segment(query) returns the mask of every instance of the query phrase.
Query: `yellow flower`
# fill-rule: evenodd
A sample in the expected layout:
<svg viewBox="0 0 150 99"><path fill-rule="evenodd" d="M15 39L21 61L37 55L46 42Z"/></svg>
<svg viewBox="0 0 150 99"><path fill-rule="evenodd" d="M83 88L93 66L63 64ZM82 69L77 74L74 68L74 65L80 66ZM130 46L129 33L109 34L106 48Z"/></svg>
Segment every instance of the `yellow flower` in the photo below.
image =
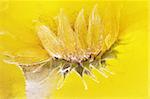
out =
<svg viewBox="0 0 150 99"><path fill-rule="evenodd" d="M95 77L94 76L91 72L91 68L95 68L98 69L104 76L104 71L107 71L105 65L105 61L109 58L114 58L116 57L116 53L117 52L112 49L117 42L118 44L119 36L118 38L119 32L119 24L120 12L120 8L115 8L110 4L108 4L105 12L99 14L98 10L97 5L95 5L91 12L87 14L87 19L85 19L84 10L84 9L80 10L74 21L71 25L68 18L65 14L65 12L61 9L59 13L56 17L51 19L53 23L52 24L51 22L49 26L44 24L45 23L40 20L34 20L35 26L35 33L36 31L38 37L41 44L35 48L26 46L26 49L20 49L12 53L13 54L3 53L10 59L6 60L10 63L14 63L22 67L25 73L26 72L27 72L26 68L32 68L28 70L31 71L36 71L34 65L37 66L36 68L47 65L50 65L50 70L52 67L52 70L56 68L60 69L56 72L60 72L61 75L65 77L67 73L74 69L81 77L84 74L90 75L91 77ZM25 55L30 55L30 51L34 51L31 53L34 53L39 56L30 57ZM17 40L16 40L15 44L19 43L21 45L17 46L20 48L22 47L22 43ZM51 26L55 24L55 28ZM37 61L37 59L41 59L41 61ZM20 55L17 55L18 51ZM52 64L46 64L50 62ZM54 65L57 63L57 66ZM16 39L15 36L14 39ZM23 54L20 53L23 52Z"/></svg>

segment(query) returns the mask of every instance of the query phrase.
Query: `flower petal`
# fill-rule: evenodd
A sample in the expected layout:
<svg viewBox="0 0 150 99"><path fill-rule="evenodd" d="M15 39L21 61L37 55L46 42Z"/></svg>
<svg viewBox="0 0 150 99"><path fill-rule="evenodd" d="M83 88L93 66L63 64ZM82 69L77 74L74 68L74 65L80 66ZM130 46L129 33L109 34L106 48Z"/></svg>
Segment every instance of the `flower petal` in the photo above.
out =
<svg viewBox="0 0 150 99"><path fill-rule="evenodd" d="M82 49L86 49L87 47L87 43L86 39L87 35L87 26L86 21L84 17L84 10L82 9L79 13L76 19L74 27L75 29L76 35L78 36Z"/></svg>
<svg viewBox="0 0 150 99"><path fill-rule="evenodd" d="M58 16L57 15L58 23L58 38L62 41L65 46L65 50L66 49L65 51L68 53L69 52L71 52L71 53L75 51L76 42L75 41L75 36L76 36L73 31L70 24L68 19L62 10L61 10Z"/></svg>
<svg viewBox="0 0 150 99"><path fill-rule="evenodd" d="M100 37L102 34L102 30L101 19L98 13L97 8L97 4L93 9L91 15L89 16L89 20L88 33L87 37L88 45L90 48L95 47L97 47L100 43Z"/></svg>
<svg viewBox="0 0 150 99"><path fill-rule="evenodd" d="M103 35L105 39L104 42L106 46L106 49L109 49L114 42L118 39L119 31L119 24L120 12L120 8L116 6L115 6L112 4L108 4L107 9L106 7L105 12L102 19L102 23L104 28Z"/></svg>
<svg viewBox="0 0 150 99"><path fill-rule="evenodd" d="M59 57L60 53L58 52L62 51L58 48L60 48L60 43L57 38L55 34L46 26L41 24L42 23L38 23L36 26L36 28L38 36L42 43L43 47L47 50L50 55L51 56L55 56Z"/></svg>
<svg viewBox="0 0 150 99"><path fill-rule="evenodd" d="M37 45L28 45L23 42L19 41L16 37L15 39L15 36L10 34L10 33L3 32L2 34L1 32L0 39L0 52L3 56L7 56L3 58L5 59L3 60L8 59L6 60L10 62L21 63L25 64L32 63L44 60L48 58L49 57L47 53L41 46Z"/></svg>

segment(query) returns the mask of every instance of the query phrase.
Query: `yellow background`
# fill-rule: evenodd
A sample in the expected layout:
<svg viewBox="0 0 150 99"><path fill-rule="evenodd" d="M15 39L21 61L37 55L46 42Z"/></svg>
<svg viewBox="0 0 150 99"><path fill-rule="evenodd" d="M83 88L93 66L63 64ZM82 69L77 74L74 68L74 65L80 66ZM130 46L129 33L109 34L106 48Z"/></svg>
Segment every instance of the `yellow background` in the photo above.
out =
<svg viewBox="0 0 150 99"><path fill-rule="evenodd" d="M101 99L105 98L120 99L132 99L136 98L141 99L146 99L148 96L148 29L147 31L148 25L148 5L147 1L129 1L125 2L125 6L125 10L123 10L125 14L123 18L122 17L122 22L125 22L125 27L129 26L124 33L126 33L125 42L126 44L118 47L119 52L118 59L107 62L110 64L110 69L116 74L107 78L107 79L101 76L98 72L94 71L94 73L97 77L100 82L99 85L87 77L85 77L88 86L88 90L84 90L84 87L80 79L75 73L71 73L67 78L62 89L58 90L54 90L51 96L55 99L69 99L73 98L80 99ZM94 4L98 3L100 6L102 2L91 2L83 1L85 2L65 1L62 2L58 1L43 1L45 2L39 1L26 1L28 0L20 1L16 1L12 0L14 1L9 1L9 5L8 9L0 12L0 22L5 22L8 30L12 30L15 34L15 28L16 30L19 24L23 25L28 26L32 26L32 20L41 14L52 15L56 15L59 11L60 8L62 8L71 15L75 11L77 11L83 7L86 9L91 10ZM20 99L25 98L25 84L23 76L19 68L14 65L10 65L2 62L3 57L1 55L0 68L0 99ZM1 3L3 0L0 3L0 8L8 7L6 1L2 7ZM13 23L8 21L13 18ZM25 33L23 30L21 33ZM17 21L18 24L14 23ZM117 1L116 3L120 4ZM0 26L1 28L1 23Z"/></svg>

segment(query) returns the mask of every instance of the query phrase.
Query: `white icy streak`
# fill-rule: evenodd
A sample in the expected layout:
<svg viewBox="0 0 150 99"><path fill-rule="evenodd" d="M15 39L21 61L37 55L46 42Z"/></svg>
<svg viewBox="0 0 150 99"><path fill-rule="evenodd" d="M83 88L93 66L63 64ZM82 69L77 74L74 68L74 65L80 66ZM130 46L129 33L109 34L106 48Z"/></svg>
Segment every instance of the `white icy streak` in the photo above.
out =
<svg viewBox="0 0 150 99"><path fill-rule="evenodd" d="M41 83L36 81L32 81L28 80L30 81L26 81L26 90L27 94L26 92L27 96L27 99L42 99L46 97L46 96L50 96L51 91L52 87L52 85L51 80L48 80L41 84Z"/></svg>
<svg viewBox="0 0 150 99"><path fill-rule="evenodd" d="M50 97L51 95L51 91L53 90L54 86L55 76L50 76L49 73L49 68L47 68L43 66L44 67L40 67L40 69L38 68L39 70L33 73L33 72L28 73L28 72L25 73L26 79L26 85L27 99L45 99L46 97ZM42 84L41 82L42 80Z"/></svg>

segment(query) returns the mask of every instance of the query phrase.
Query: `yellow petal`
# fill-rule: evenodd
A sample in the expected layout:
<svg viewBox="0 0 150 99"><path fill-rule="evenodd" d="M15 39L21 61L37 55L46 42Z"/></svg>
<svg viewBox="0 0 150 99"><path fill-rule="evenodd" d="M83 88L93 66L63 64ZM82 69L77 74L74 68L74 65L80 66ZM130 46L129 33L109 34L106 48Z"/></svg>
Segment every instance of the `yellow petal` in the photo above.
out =
<svg viewBox="0 0 150 99"><path fill-rule="evenodd" d="M82 49L86 49L87 47L87 43L86 39L87 35L87 26L86 21L84 17L84 10L82 9L79 13L76 19L74 27L75 29L76 35L78 36L79 40L79 44L80 44Z"/></svg>
<svg viewBox="0 0 150 99"><path fill-rule="evenodd" d="M3 56L7 56L7 61L9 61L19 63L23 63L25 64L32 63L44 60L48 58L49 57L47 53L41 46L37 45L28 45L25 43L20 41L14 36L9 33L3 32L1 32L0 37L0 54L5 55Z"/></svg>
<svg viewBox="0 0 150 99"><path fill-rule="evenodd" d="M13 19L9 14L5 12L6 13L2 13L0 16L0 31L6 31L8 32L20 41L26 43L28 45L38 45L40 43L37 37L32 28L33 26L30 24L28 24L28 25L21 22L19 22Z"/></svg>
<svg viewBox="0 0 150 99"><path fill-rule="evenodd" d="M58 21L58 38L62 41L65 46L66 52L71 52L71 53L75 51L75 46L76 44L75 39L74 35L75 36L73 31L71 27L68 19L62 10L61 10L58 16L57 15Z"/></svg>
<svg viewBox="0 0 150 99"><path fill-rule="evenodd" d="M104 42L107 50L108 49L109 49L112 44L118 39L119 27L120 12L120 7L112 5L113 4L108 4L107 9L106 7L105 12L102 19L102 23L104 28L103 38L105 39Z"/></svg>
<svg viewBox="0 0 150 99"><path fill-rule="evenodd" d="M7 63L18 64L28 64L26 65L31 64L43 61L48 59L49 57L49 56L46 52L45 54L45 50L44 50L39 47L35 48L37 47L32 48L34 47L30 47L25 48L21 48L17 50L16 51L11 53L12 52L6 52L2 54L6 57L4 57L4 61L9 62Z"/></svg>
<svg viewBox="0 0 150 99"><path fill-rule="evenodd" d="M60 55L60 51L62 50L59 50L60 44L60 43L56 36L47 26L43 25L40 23L39 22L36 26L36 30L39 38L41 41L43 46L49 54L51 56L56 56Z"/></svg>
<svg viewBox="0 0 150 99"><path fill-rule="evenodd" d="M102 32L101 19L98 13L97 8L97 4L93 9L91 15L90 14L89 19L88 34L87 36L88 46L92 48L93 47L97 47L97 46L100 42L100 37L102 34L101 30Z"/></svg>

